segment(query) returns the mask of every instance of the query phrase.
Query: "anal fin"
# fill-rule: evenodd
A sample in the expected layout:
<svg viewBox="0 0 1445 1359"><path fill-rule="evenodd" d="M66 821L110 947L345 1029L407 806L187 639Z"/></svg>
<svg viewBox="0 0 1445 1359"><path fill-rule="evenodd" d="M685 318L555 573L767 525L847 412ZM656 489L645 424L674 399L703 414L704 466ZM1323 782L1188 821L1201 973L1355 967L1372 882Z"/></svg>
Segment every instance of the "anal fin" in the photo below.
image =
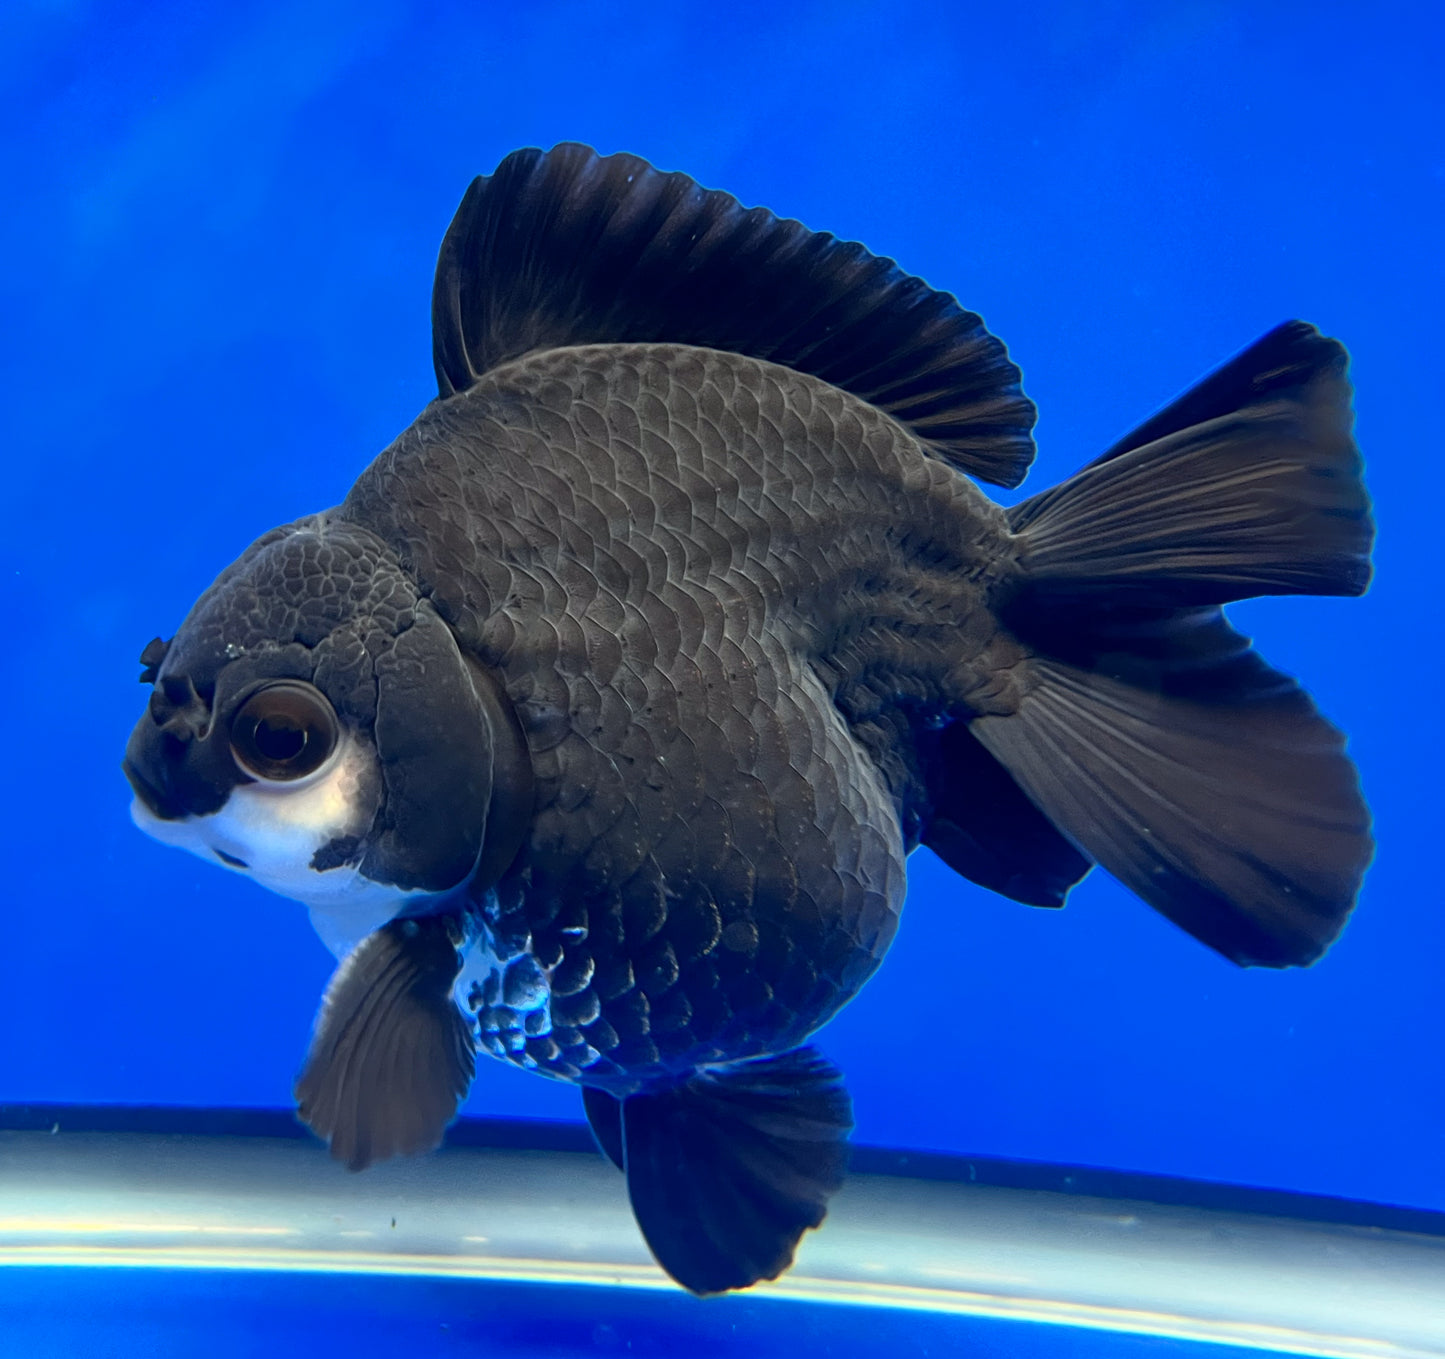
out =
<svg viewBox="0 0 1445 1359"><path fill-rule="evenodd" d="M453 922L449 917L394 920L366 937L342 962L328 985L303 1071L294 1087L301 1119L330 1145L331 1154L354 1171L395 1155L417 1154L438 1146L476 1072L472 1029L452 998L452 986L460 967Z"/></svg>
<svg viewBox="0 0 1445 1359"><path fill-rule="evenodd" d="M639 1227L660 1266L680 1284L697 1294L716 1294L777 1277L791 1264L801 1233L822 1223L829 1198L841 1187L847 1160L846 1140L853 1124L851 1105L838 1070L811 1048L698 1073L677 1087L628 1097L621 1106L624 1161L630 1199Z"/></svg>
<svg viewBox="0 0 1445 1359"><path fill-rule="evenodd" d="M589 1125L601 1151L618 1170L625 1170L625 1163L621 1115L622 1105L618 1099L604 1091L593 1087L583 1087L584 1108Z"/></svg>
<svg viewBox="0 0 1445 1359"><path fill-rule="evenodd" d="M1080 852L1025 795L1011 775L960 721L940 732L928 782L934 803L932 818L921 841L957 873L982 886L1024 904L1043 907L1061 907L1070 889L1092 868L1092 861Z"/></svg>

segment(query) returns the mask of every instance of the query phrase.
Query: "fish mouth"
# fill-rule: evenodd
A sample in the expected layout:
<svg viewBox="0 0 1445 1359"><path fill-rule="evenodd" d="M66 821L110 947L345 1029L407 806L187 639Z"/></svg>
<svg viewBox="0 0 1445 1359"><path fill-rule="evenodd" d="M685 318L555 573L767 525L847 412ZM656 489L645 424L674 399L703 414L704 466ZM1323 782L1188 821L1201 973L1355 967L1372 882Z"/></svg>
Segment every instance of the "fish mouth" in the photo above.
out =
<svg viewBox="0 0 1445 1359"><path fill-rule="evenodd" d="M122 762L122 770L134 793L154 816L163 820L177 820L182 818L170 807L166 795L148 779L137 764L127 756Z"/></svg>
<svg viewBox="0 0 1445 1359"><path fill-rule="evenodd" d="M219 861L230 867L249 871L250 867L249 863L242 859L218 848L212 847L212 851Z"/></svg>

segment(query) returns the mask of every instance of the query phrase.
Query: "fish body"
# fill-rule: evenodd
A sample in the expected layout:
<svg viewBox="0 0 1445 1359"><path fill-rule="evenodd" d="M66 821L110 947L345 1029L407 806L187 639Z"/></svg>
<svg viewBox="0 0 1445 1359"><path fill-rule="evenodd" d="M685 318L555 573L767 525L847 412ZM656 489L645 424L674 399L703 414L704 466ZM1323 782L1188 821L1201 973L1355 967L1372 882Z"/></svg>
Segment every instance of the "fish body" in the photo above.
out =
<svg viewBox="0 0 1445 1359"><path fill-rule="evenodd" d="M987 578L1008 537L1002 512L886 415L813 377L744 356L672 344L565 347L512 362L424 416L360 478L341 513L389 540L415 543L409 566L465 651L500 679L526 732L535 783L533 826L522 855L483 909L480 927L498 961L523 944L550 979L550 1030L526 1035L527 1008L503 995L509 976L535 974L526 963L492 973L472 1000L483 1044L498 1055L623 1094L704 1064L796 1046L855 992L888 948L903 900L906 855L918 842L928 798L912 728L939 727L963 711L1007 711L1017 650L984 609Z"/></svg>
<svg viewBox="0 0 1445 1359"><path fill-rule="evenodd" d="M562 147L516 154L470 190L444 243L432 306L439 396L361 476L342 505L266 534L216 580L172 638L142 656L153 695L126 752L141 826L303 901L339 960L297 1089L302 1115L351 1166L435 1145L472 1078L474 1049L579 1085L600 1146L625 1174L638 1223L664 1269L697 1293L775 1278L841 1181L851 1110L837 1072L804 1044L860 987L886 954L904 900L906 856L923 842L963 875L1031 905L1056 906L1095 862L1235 962L1280 966L1312 961L1344 924L1370 853L1368 817L1341 740L1294 682L1263 665L1219 606L1260 593L1358 593L1366 586L1372 530L1350 426L1344 350L1298 322L1277 329L1061 486L1004 511L969 476L1015 485L1029 464L1033 413L1003 346L956 303L863 251L625 158Z"/></svg>

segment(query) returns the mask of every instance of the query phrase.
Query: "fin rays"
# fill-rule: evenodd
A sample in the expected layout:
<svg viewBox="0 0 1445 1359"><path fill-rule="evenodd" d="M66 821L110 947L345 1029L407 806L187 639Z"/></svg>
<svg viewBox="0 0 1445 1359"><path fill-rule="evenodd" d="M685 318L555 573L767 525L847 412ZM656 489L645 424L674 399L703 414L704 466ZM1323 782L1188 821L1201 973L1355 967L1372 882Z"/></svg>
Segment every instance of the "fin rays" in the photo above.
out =
<svg viewBox="0 0 1445 1359"><path fill-rule="evenodd" d="M953 299L861 247L702 188L683 174L663 174L632 155L599 156L584 146L563 143L550 151L518 150L469 188L442 245L433 296L434 359L442 398L465 390L489 369L537 349L597 343L662 342L722 349L781 364L823 379L888 412L915 432L935 454L973 476L1008 486L1018 485L1032 460L1034 411L1003 345Z"/></svg>
<svg viewBox="0 0 1445 1359"><path fill-rule="evenodd" d="M426 1151L438 1145L474 1075L474 1050L470 1027L451 997L451 985L460 968L450 920L440 916L417 920L395 920L369 936L342 963L328 987L305 1066L295 1086L300 1118L329 1143L333 1155L354 1170L391 1156Z"/></svg>
<svg viewBox="0 0 1445 1359"><path fill-rule="evenodd" d="M852 1126L851 1104L836 1069L810 1048L755 1059L700 1073L676 1086L630 1096L623 1102L596 1090L583 1092L588 1118L605 1153L625 1174L637 1223L661 1267L694 1293L709 1294L741 1288L780 1275L791 1263L801 1233L822 1223L828 1199L841 1186L846 1160L846 1138Z"/></svg>

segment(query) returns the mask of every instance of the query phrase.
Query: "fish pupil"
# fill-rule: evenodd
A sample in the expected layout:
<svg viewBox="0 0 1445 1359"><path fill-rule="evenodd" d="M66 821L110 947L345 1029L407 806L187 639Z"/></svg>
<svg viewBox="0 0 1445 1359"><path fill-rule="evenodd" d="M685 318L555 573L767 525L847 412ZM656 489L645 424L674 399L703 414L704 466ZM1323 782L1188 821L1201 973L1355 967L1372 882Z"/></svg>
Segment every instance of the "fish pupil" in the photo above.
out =
<svg viewBox="0 0 1445 1359"><path fill-rule="evenodd" d="M308 736L306 729L283 717L266 718L258 723L253 738L256 749L269 760L279 763L287 763L297 758L307 746Z"/></svg>

